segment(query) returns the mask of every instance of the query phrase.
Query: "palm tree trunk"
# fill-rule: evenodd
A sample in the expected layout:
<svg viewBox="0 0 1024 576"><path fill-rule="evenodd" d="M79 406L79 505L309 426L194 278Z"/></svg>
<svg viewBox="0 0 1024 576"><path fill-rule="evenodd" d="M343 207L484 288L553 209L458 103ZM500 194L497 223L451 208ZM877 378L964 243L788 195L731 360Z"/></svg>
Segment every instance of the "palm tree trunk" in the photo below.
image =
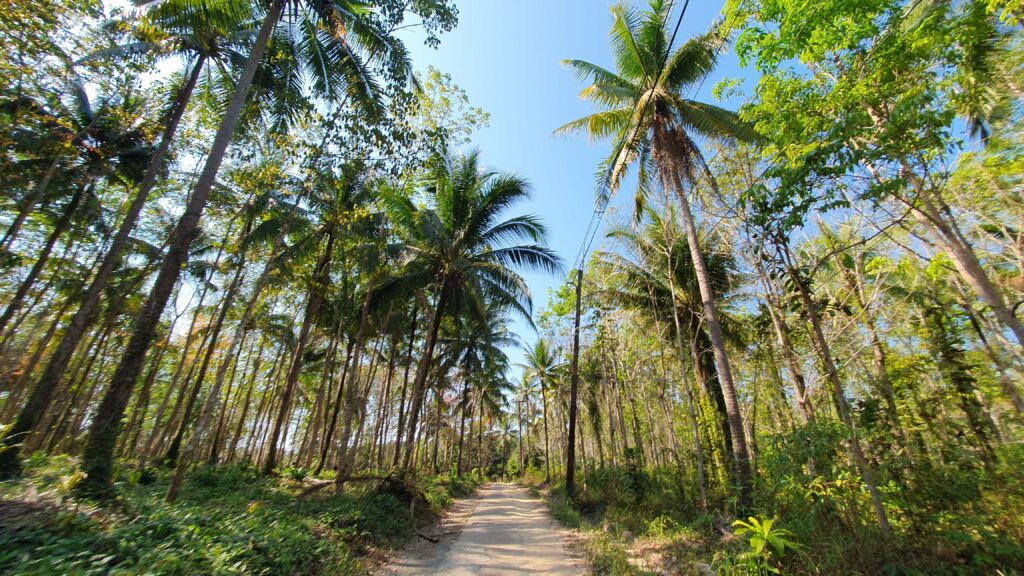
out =
<svg viewBox="0 0 1024 576"><path fill-rule="evenodd" d="M374 429L374 434L369 455L369 461L376 461L376 466L378 470L383 468L384 447L387 422L390 418L390 410L392 382L397 356L398 337L392 337L389 349L390 353L382 391L378 392L377 413ZM376 458L372 455L376 452Z"/></svg>
<svg viewBox="0 0 1024 576"><path fill-rule="evenodd" d="M198 232L198 224L228 147L232 139L257 68L272 32L283 10L285 0L274 0L270 5L215 137L202 172L193 190L185 211L172 234L168 249L151 292L134 322L132 334L93 421L83 458L83 467L87 477L78 485L81 491L99 496L111 495L113 467L113 453L125 408L164 309L188 256L189 247Z"/></svg>
<svg viewBox="0 0 1024 576"><path fill-rule="evenodd" d="M460 426L457 448L457 453L456 472L457 476L461 478L463 474L462 466L463 460L463 453L464 443L467 406L469 403L469 387L468 380L464 379L464 384L462 394ZM472 430L469 432L472 434Z"/></svg>
<svg viewBox="0 0 1024 576"><path fill-rule="evenodd" d="M550 483L551 479L550 458L549 428L548 425L548 409L546 385L543 378L539 380L542 397L543 424L545 448L545 483Z"/></svg>
<svg viewBox="0 0 1024 576"><path fill-rule="evenodd" d="M398 410L398 419L396 427L394 456L392 466L397 467L401 453L403 430L406 409L406 401L410 370L412 365L411 361L416 332L419 307L414 305L410 329L409 339L406 357L406 363L404 371L402 388Z"/></svg>
<svg viewBox="0 0 1024 576"><path fill-rule="evenodd" d="M241 350L235 355L233 361L226 357L225 362L231 361L231 373L224 396L224 403L217 417L217 424L213 429L213 433L209 443L209 449L207 455L207 463L212 465L217 463L219 448L222 442L225 427L231 414L235 412L240 401L241 389L247 375L247 368L251 363L253 352L251 348L243 363ZM235 386L236 381L240 384Z"/></svg>
<svg viewBox="0 0 1024 576"><path fill-rule="evenodd" d="M299 333L291 358L291 362L284 386L284 390L278 413L270 436L267 456L261 468L262 474L272 474L277 462L278 443L287 420L293 394L302 368L304 351L314 322L318 316L324 299L324 293L329 277L331 260L335 238L335 231L333 225L326 231L327 237L326 246L317 264L310 284L307 303Z"/></svg>
<svg viewBox="0 0 1024 576"><path fill-rule="evenodd" d="M0 241L0 248L6 250L10 250L20 230L37 203L43 198L56 175L64 158L61 154L57 154L50 163L41 180L32 194L21 208L15 219L5 232L4 236Z"/></svg>
<svg viewBox="0 0 1024 576"><path fill-rule="evenodd" d="M185 84L179 90L158 147L151 158L143 179L95 275L89 285L78 308L64 332L60 342L52 354L29 399L19 416L19 422L8 432L8 438L23 433L22 428L33 428L52 400L54 391L59 388L68 362L79 344L93 318L93 313L110 276L117 264L151 190L155 183L205 62L205 56L201 56L194 65ZM0 451L0 478L6 473L18 473L17 464L11 465L7 463L19 459L16 437L9 444L6 436L3 441L7 451Z"/></svg>
<svg viewBox="0 0 1024 576"><path fill-rule="evenodd" d="M32 268L19 285L14 295L11 299L0 318L0 334L4 333L7 324L22 305L29 291L42 272L58 239L68 228L76 210L87 192L92 185L92 177L88 175L86 181L81 184L64 208L59 219L55 222L54 227L48 236Z"/></svg>
<svg viewBox="0 0 1024 576"><path fill-rule="evenodd" d="M525 470L523 435L522 401L517 401L518 430L519 466L518 473L521 478Z"/></svg>
<svg viewBox="0 0 1024 576"><path fill-rule="evenodd" d="M353 350L356 343L355 339L351 339L347 344L345 361L343 365L341 376L339 380L338 392L334 400L330 419L327 423L328 427L321 444L321 450L319 460L314 474L319 474L327 462L330 445L336 428L342 404L342 395L344 394L348 371L353 359Z"/></svg>
<svg viewBox="0 0 1024 576"><path fill-rule="evenodd" d="M255 383L258 376L265 344L265 338L261 338L259 347L256 352L242 405L235 430L231 442L225 445L225 449L228 450L228 458L231 458L237 450L238 445L251 404L252 394L255 388ZM214 445L207 463L214 464L219 461L219 450L217 445ZM268 374L268 376L273 374L273 368Z"/></svg>
<svg viewBox="0 0 1024 576"><path fill-rule="evenodd" d="M189 424L191 410L197 400L225 320L240 287L245 267L244 256L239 262L234 276L221 304L221 308L210 335L208 347L197 376L194 390L182 419L179 430L172 445L174 460L171 459L171 449L167 460L176 463L176 470L165 497L166 503L173 503L176 498L184 473L206 432L213 414L219 402L220 388L224 381L223 377L211 388L202 408L194 430L183 454L179 457L175 448L181 446ZM221 362L222 367L230 366L231 355L227 355ZM252 221L250 217L242 237L248 233Z"/></svg>
<svg viewBox="0 0 1024 576"><path fill-rule="evenodd" d="M335 490L340 493L343 488L345 482L352 474L354 466L356 443L352 441L352 448L349 447L351 437L353 421L358 407L360 395L359 391L358 374L359 360L363 353L366 337L366 331L373 291L372 286L368 285L361 312L360 321L356 336L356 346L353 356L353 366L349 373L349 380L346 386L346 394L344 400L339 397L336 402L345 402L345 411L342 428L338 443L338 469L335 481Z"/></svg>
<svg viewBox="0 0 1024 576"><path fill-rule="evenodd" d="M152 387L159 371L160 363L166 350L166 346L157 344L155 351L148 370L143 380L142 388L130 421L125 430L126 439L122 442L121 455L128 457L134 454L145 421L145 417L148 412Z"/></svg>
<svg viewBox="0 0 1024 576"><path fill-rule="evenodd" d="M191 319L175 370L165 390L161 404L156 413L153 425L138 462L138 468L142 469L145 465L148 458L156 454L162 446L166 432L162 423L173 391L184 371L192 341L196 332L195 328L199 318L199 313L203 306L208 289L208 283L203 281L203 287L200 292L198 302ZM175 403L167 423L167 427L173 426L176 416L188 387L188 374L186 378L178 392ZM204 332L204 339L200 341L199 348L201 349L206 336ZM168 345L173 333L169 332L167 338Z"/></svg>
<svg viewBox="0 0 1024 576"><path fill-rule="evenodd" d="M677 174L674 174L675 191L680 203L681 214L688 245L702 301L704 318L711 341L717 370L724 397L731 436L736 477L740 489L739 506L746 510L752 505L752 476L742 418L722 330L705 261L700 249L700 243L695 222L688 199Z"/></svg>
<svg viewBox="0 0 1024 576"><path fill-rule="evenodd" d="M164 458L164 462L169 466L178 463L180 449L191 420L191 416L202 390L203 381L214 354L221 330L240 287L245 267L245 261L243 257L237 264L235 274L225 294L220 303L217 317L209 327L206 339L206 350L202 357L192 390L186 403L182 417L174 437ZM248 218L242 233L243 239L251 229L252 218ZM215 260L219 262L224 243ZM233 226L229 224L227 235L230 236ZM221 366L229 366L231 362L223 361Z"/></svg>
<svg viewBox="0 0 1024 576"><path fill-rule="evenodd" d="M423 353L418 363L416 378L413 385L412 396L412 405L409 411L409 420L405 451L402 466L404 470L409 471L412 457L412 452L419 415L422 406L425 393L425 384L428 375L437 338L445 311L447 296L447 280L440 285L434 314L427 335Z"/></svg>
<svg viewBox="0 0 1024 576"><path fill-rule="evenodd" d="M435 383L435 394L436 404L435 419L434 442L432 448L431 464L433 473L437 474L440 470L438 467L438 457L441 440L442 422L442 418L444 405L440 379Z"/></svg>

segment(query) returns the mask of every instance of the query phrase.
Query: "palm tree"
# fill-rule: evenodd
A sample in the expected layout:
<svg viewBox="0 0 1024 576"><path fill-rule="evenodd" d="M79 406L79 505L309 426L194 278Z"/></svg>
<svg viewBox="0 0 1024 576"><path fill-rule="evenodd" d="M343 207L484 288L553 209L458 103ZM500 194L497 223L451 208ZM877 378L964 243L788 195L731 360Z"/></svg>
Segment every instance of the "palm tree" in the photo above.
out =
<svg viewBox="0 0 1024 576"><path fill-rule="evenodd" d="M586 132L593 139L612 139L612 153L602 165L598 178L598 200L603 203L620 185L630 165L638 164L638 203L642 203L653 173L657 172L662 188L677 195L690 253L700 290L703 310L725 399L734 453L734 462L742 507L748 507L751 501L752 481L746 440L730 364L705 259L701 253L697 227L685 186L695 189L700 179L706 177L713 187L717 187L696 138L754 140L754 131L741 122L734 113L715 106L686 98L686 92L710 73L725 45L725 37L719 27L689 40L673 51L667 33L670 5L661 0L651 0L650 9L642 13L624 4L614 5L611 39L616 68L614 72L582 60L564 61L581 78L593 81L580 95L602 108L598 112L571 122L557 129L556 133Z"/></svg>
<svg viewBox="0 0 1024 576"><path fill-rule="evenodd" d="M550 469L547 392L550 386L556 381L558 371L563 367L559 358L561 351L550 347L544 338L539 338L532 347L524 347L525 361L518 365L524 370L524 378L537 382L541 391L545 447L545 460L546 482L550 482L551 474Z"/></svg>
<svg viewBox="0 0 1024 576"><path fill-rule="evenodd" d="M480 315L486 310L487 301L530 319L532 302L526 282L513 268L534 268L554 273L560 266L559 258L542 244L546 230L534 216L520 216L501 221L501 212L529 195L527 182L517 176L484 171L479 167L479 153L473 152L466 155L436 158L420 184L421 191L429 196L433 203L431 208L417 208L409 190L390 190L382 196L381 202L395 231L404 243L404 263L401 270L377 289L379 297L396 291L428 289L432 292L434 307L413 385L402 468L410 470L414 436L442 320L452 311L465 307Z"/></svg>
<svg viewBox="0 0 1024 576"><path fill-rule="evenodd" d="M71 320L12 429L2 440L7 449L0 456L0 477L9 477L19 473L19 445L26 434L35 427L52 400L54 392L59 388L69 361L83 338L108 280L118 264L144 206L165 165L165 160L176 134L178 127L205 66L210 62L226 67L237 55L235 50L243 40L247 27L252 21L251 4L246 0L235 0L215 4L205 3L193 6L191 0L167 0L146 14L143 25L134 30L135 41L92 54L86 59L129 58L142 54L184 58L187 63L181 85L177 88L169 110L163 121L162 135L114 237Z"/></svg>
<svg viewBox="0 0 1024 576"><path fill-rule="evenodd" d="M110 180L128 183L137 182L141 172L138 166L144 165L152 152L147 133L149 128L145 113L145 101L129 91L122 94L103 94L94 107L83 84L77 81L67 107L63 105L51 121L73 125L75 149L74 165L66 168L55 182L62 193L65 187L74 191L60 214L56 219L32 268L19 285L0 317L0 333L4 333L48 261L55 243L69 227L79 206L98 205L98 200L87 201L90 196L95 197L95 185L106 175Z"/></svg>
<svg viewBox="0 0 1024 576"><path fill-rule="evenodd" d="M299 24L289 28L295 41L305 47L300 52L309 83L316 92L336 97L347 87L358 96L358 105L376 109L380 106L381 90L359 53L363 47L388 62L396 84L407 84L412 77L404 46L371 18L367 6L356 1L298 0L271 0L208 153L206 161L193 189L183 214L172 232L166 254L150 293L132 326L131 335L90 428L89 436L83 455L83 468L88 475L79 486L83 492L101 495L110 493L114 449L121 421L133 387L140 373L145 356L154 338L157 325L186 259L189 246L199 230L199 222L247 99L249 91L272 35L289 6L288 15L300 19Z"/></svg>
<svg viewBox="0 0 1024 576"><path fill-rule="evenodd" d="M518 430L519 458L519 467L518 472L520 476L524 475L526 468L526 460L529 451L525 447L525 441L529 436L529 430L531 407L531 397L533 392L529 378L524 375L521 380L520 384L514 390L514 400L517 406ZM524 429L524 410L526 414L525 428L526 426L526 437L523 433Z"/></svg>
<svg viewBox="0 0 1024 576"><path fill-rule="evenodd" d="M508 427L511 417L511 413L504 410L507 405L507 395L513 394L514 388L506 377L507 357L501 357L501 363L494 363L486 369L486 376L480 380L477 392L478 412L479 416L478 429L478 458L484 458L483 443L485 431L485 425L496 421L501 426ZM483 465L486 461L480 460L478 464ZM503 428L504 433L508 432L507 428ZM503 455L507 461L507 454Z"/></svg>
<svg viewBox="0 0 1024 576"><path fill-rule="evenodd" d="M485 401L494 401L493 396L488 396L487 392L494 393L496 383L501 381L496 376L503 375L508 366L508 358L503 349L520 344L517 337L508 330L506 311L488 301L483 317L472 313L466 314L455 323L457 331L452 338L444 340L445 350L452 354L464 384L459 405L461 412L458 444L457 475L462 475L465 422L471 401L471 393L476 395L480 408L481 430L480 438L482 444L483 411Z"/></svg>
<svg viewBox="0 0 1024 576"><path fill-rule="evenodd" d="M662 212L649 208L644 209L645 220L640 226L615 228L607 235L616 241L619 252L598 252L598 263L609 270L615 282L603 295L620 306L652 316L656 325L660 325L661 317L666 316L672 319L678 356L681 365L697 461L697 472L703 506L707 506L703 447L699 434L693 389L686 372L687 356L683 349L689 344L693 372L716 407L718 424L722 429L726 451L731 455L730 430L722 388L713 360L709 359L708 338L703 321L702 302L691 260L682 256L689 252L686 240L679 228L675 210L670 205L664 207ZM707 265L716 300L721 301L735 283L735 262L730 254L708 248L716 243L716 236L702 232L702 236L707 239L701 251ZM738 341L737 322L729 315L723 314L726 337Z"/></svg>

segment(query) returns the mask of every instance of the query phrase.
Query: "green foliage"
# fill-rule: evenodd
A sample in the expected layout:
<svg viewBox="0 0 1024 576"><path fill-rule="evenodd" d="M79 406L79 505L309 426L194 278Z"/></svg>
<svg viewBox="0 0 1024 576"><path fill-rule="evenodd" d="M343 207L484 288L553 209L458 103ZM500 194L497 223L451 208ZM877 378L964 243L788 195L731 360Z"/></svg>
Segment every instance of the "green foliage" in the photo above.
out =
<svg viewBox="0 0 1024 576"><path fill-rule="evenodd" d="M301 482L309 475L309 471L306 468L293 466L288 466L283 469L283 474L287 477L297 482Z"/></svg>
<svg viewBox="0 0 1024 576"><path fill-rule="evenodd" d="M356 489L340 496L326 495L298 500L295 491L271 478L259 477L250 465L204 466L189 474L178 503L170 507L162 501L168 478L161 474L152 484L134 483L123 486L118 508L68 507L59 503L74 478L80 477L73 459L34 456L28 461L28 478L3 488L4 498L32 498L31 493L41 494L32 516L0 531L0 573L15 575L75 574L80 575L187 574L281 574L310 575L349 574L360 569L362 557L374 546L397 546L414 534L407 503L390 494ZM451 494L464 495L479 483L479 477L424 479L435 495L436 511L451 502Z"/></svg>
<svg viewBox="0 0 1024 576"><path fill-rule="evenodd" d="M749 517L747 521L737 520L733 522L734 532L737 536L747 536L749 545L751 549L751 553L757 556L769 556L776 559L782 559L787 548L794 550L799 549L800 545L789 539L794 535L791 531L774 526L775 519L761 519L754 517Z"/></svg>
<svg viewBox="0 0 1024 576"><path fill-rule="evenodd" d="M800 545L791 539L794 535L791 531L776 527L774 519L763 519L750 516L747 521L737 520L733 522L734 534L741 537L746 536L749 549L734 557L723 554L718 554L718 573L723 574L748 574L753 575L782 574L778 566L786 551L799 549Z"/></svg>
<svg viewBox="0 0 1024 576"><path fill-rule="evenodd" d="M453 473L422 478L420 487L428 504L433 512L438 513L453 503L453 499L470 495L485 479L479 470L461 477Z"/></svg>

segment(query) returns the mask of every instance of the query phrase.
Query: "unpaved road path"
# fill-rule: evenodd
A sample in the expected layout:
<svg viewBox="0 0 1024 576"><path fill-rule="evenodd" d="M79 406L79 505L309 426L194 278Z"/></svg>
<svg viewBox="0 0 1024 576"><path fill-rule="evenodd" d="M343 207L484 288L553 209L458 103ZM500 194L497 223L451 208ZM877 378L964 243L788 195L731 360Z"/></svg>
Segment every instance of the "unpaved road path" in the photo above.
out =
<svg viewBox="0 0 1024 576"><path fill-rule="evenodd" d="M377 573L392 576L450 576L475 575L492 576L530 574L577 575L586 573L582 563L569 555L567 532L556 525L541 502L531 497L526 489L513 484L493 483L481 489L476 496L459 502L442 524L443 535L439 544L422 541L402 551Z"/></svg>

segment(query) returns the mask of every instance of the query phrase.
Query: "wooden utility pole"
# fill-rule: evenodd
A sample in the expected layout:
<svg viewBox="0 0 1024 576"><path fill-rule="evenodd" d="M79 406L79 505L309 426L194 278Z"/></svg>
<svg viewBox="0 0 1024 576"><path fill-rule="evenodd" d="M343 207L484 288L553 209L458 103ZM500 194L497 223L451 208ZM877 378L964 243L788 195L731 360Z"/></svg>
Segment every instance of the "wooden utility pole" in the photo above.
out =
<svg viewBox="0 0 1024 576"><path fill-rule="evenodd" d="M525 465L523 441L523 432L522 411L524 399L520 398L516 399L518 420L518 438L519 460L518 476L522 477L525 471Z"/></svg>
<svg viewBox="0 0 1024 576"><path fill-rule="evenodd" d="M582 267L576 270L576 303L574 333L574 343L571 370L571 380L569 412L568 453L567 462L566 491L571 499L574 495L575 451L576 423L579 374L579 342L582 284Z"/></svg>

